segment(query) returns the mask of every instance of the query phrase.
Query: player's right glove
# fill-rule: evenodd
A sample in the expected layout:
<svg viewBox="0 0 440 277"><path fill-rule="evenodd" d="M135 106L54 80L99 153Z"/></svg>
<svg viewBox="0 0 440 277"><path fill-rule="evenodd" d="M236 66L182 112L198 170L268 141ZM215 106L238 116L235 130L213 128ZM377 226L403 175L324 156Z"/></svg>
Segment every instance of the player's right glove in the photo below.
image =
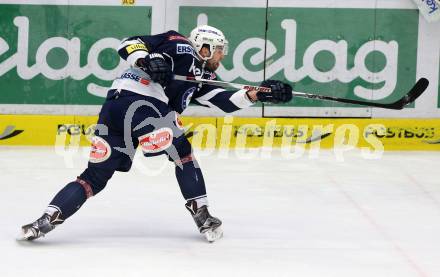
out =
<svg viewBox="0 0 440 277"><path fill-rule="evenodd" d="M292 100L292 88L290 85L277 80L266 80L261 83L260 87L266 87L271 89L271 92L258 92L257 95L257 99L262 102L267 102L276 104L279 103L286 103Z"/></svg>
<svg viewBox="0 0 440 277"><path fill-rule="evenodd" d="M164 58L161 54L157 53L152 53L144 58L138 59L136 64L145 72L150 76L151 80L165 86L171 81L173 75L172 71L170 67L166 62Z"/></svg>

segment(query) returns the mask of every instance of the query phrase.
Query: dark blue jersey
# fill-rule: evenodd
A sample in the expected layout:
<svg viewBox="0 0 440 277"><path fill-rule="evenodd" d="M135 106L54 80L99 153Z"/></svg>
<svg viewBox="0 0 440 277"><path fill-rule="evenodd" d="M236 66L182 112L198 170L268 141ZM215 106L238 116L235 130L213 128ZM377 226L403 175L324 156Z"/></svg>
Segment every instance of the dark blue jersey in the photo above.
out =
<svg viewBox="0 0 440 277"><path fill-rule="evenodd" d="M201 76L207 79L216 79L216 74L204 68L204 64L187 38L175 31L168 31L168 32L156 35L148 36L135 36L124 40L118 50L119 55L133 66L136 67L136 62L139 58L143 58L150 53L161 53L171 68L174 74L186 76ZM193 103L212 108L218 108L225 112L233 112L242 108L249 107L253 103L246 97L245 90L233 91L228 91L219 87L208 85L204 85L182 81L172 80L164 90L169 105L174 110L181 113L188 107L189 103Z"/></svg>

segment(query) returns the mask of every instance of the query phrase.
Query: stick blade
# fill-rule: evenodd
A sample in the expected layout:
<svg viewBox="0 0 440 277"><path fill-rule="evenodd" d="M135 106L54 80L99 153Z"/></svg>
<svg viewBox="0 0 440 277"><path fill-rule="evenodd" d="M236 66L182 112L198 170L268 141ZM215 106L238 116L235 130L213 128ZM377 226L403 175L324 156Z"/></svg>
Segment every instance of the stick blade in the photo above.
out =
<svg viewBox="0 0 440 277"><path fill-rule="evenodd" d="M400 110L404 108L407 105L413 102L426 90L429 85L429 81L425 78L420 78L413 87L404 97L397 101L391 104L390 105L391 108Z"/></svg>

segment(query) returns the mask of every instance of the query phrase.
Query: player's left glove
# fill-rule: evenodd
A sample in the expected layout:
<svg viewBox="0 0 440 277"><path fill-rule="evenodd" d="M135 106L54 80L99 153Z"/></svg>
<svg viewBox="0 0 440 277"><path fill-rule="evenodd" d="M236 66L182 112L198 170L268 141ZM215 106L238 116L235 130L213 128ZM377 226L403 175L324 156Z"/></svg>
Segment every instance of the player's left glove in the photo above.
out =
<svg viewBox="0 0 440 277"><path fill-rule="evenodd" d="M145 57L138 60L137 65L145 72L150 76L151 80L155 81L165 87L171 80L173 76L172 71L170 67L166 62L164 58L161 54L157 53L152 53Z"/></svg>
<svg viewBox="0 0 440 277"><path fill-rule="evenodd" d="M279 103L286 103L292 100L292 88L290 85L277 80L266 80L261 83L260 87L266 87L271 89L271 92L258 92L257 95L257 99L262 102L267 102L276 104Z"/></svg>

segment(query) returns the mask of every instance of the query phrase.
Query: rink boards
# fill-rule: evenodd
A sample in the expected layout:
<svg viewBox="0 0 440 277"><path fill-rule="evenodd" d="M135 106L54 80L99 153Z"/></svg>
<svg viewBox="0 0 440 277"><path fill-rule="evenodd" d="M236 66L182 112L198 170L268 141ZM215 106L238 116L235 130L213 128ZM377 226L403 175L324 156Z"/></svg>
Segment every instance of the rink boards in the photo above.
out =
<svg viewBox="0 0 440 277"><path fill-rule="evenodd" d="M343 148L347 149L355 147L369 149L376 151L389 150L429 150L436 151L440 150L440 119L360 119L340 118L336 119L318 118L313 119L277 118L242 118L227 116L225 117L182 117L182 121L186 131L186 135L192 142L194 148L253 148L257 147L268 148L290 147L294 148ZM0 145L47 146L87 146L93 133L94 125L97 120L97 116L87 116L25 115L0 115Z"/></svg>
<svg viewBox="0 0 440 277"><path fill-rule="evenodd" d="M129 65L116 54L121 40L130 36L156 34L173 29L187 36L196 25L209 24L223 30L229 44L229 51L215 74L221 81L258 85L265 79L282 80L292 85L295 91L311 92L333 97L389 103L399 100L422 76L430 81L430 85L417 101L402 110L389 110L371 107L361 107L345 103L296 98L283 105L259 105L239 111L233 116L261 117L440 118L439 76L440 58L440 22L427 22L420 14L416 4L409 0L316 0L312 1L222 0L198 1L166 0L140 0L136 1L106 0L21 0L0 0L0 88L0 114L12 114L93 115L97 114L114 79L120 75ZM214 109L189 105L190 116L224 116Z"/></svg>

